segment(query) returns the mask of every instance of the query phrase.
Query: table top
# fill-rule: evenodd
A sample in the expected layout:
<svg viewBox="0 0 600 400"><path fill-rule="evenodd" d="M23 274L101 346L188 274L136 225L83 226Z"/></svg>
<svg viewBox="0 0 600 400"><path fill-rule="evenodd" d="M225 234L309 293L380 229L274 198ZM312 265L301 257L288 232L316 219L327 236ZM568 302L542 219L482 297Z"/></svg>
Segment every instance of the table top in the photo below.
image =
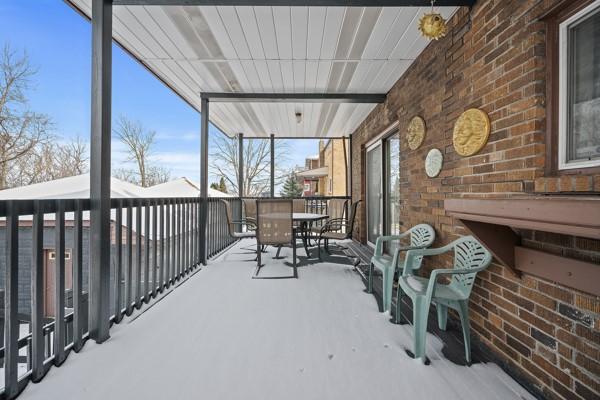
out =
<svg viewBox="0 0 600 400"><path fill-rule="evenodd" d="M316 221L329 218L329 216L324 214L308 213L293 213L292 217L294 221Z"/></svg>

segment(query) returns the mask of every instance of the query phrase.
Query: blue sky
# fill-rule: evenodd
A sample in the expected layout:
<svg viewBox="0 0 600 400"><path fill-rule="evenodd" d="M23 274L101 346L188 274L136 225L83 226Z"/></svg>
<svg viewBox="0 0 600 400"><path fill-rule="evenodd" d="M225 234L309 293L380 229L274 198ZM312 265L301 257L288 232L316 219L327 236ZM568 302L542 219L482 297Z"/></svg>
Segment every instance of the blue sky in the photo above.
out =
<svg viewBox="0 0 600 400"><path fill-rule="evenodd" d="M38 70L32 80L33 88L28 94L31 110L49 115L53 121L55 133L66 139L77 136L89 142L90 110L91 49L91 24L60 0L0 0L0 47L8 43L15 52L27 52L31 64ZM199 142L200 114L181 99L117 46L113 44L113 120L121 115L141 121L144 126L157 132L157 144L154 157L158 163L172 170L172 177L186 176L197 181L199 174ZM292 146L294 150L289 157L288 166L304 164L304 157L317 153L318 145L316 140L295 140ZM122 164L124 159L123 148L113 140L113 163ZM215 128L211 127L211 135L221 135Z"/></svg>

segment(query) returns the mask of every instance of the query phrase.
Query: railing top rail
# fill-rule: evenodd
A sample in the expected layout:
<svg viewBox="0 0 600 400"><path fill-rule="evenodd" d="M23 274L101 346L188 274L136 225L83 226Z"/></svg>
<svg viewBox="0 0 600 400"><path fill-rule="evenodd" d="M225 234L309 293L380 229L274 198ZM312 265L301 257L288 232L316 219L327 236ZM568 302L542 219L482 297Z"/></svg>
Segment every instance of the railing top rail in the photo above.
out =
<svg viewBox="0 0 600 400"><path fill-rule="evenodd" d="M59 211L59 204L62 211L66 212L85 211L89 211L91 207L90 198L79 198L77 199L26 199L0 200L0 217L6 217L8 212L8 204L15 206L18 215L31 215L37 212L48 213L54 213ZM174 204L190 202L195 204L203 200L199 197L152 197L144 198L132 197L130 198L111 198L111 208L125 207L150 206L165 204ZM285 197L279 196L270 197L234 196L223 196L221 197L209 197L207 200L211 202L221 200L238 201L241 199L253 199L257 200L273 198L279 199ZM308 196L304 197L295 197L286 199L314 200L324 201L332 199L350 199L350 196Z"/></svg>
<svg viewBox="0 0 600 400"><path fill-rule="evenodd" d="M85 211L89 211L91 207L90 198L80 198L78 199L30 199L0 200L0 217L6 217L8 212L8 205L13 204L16 208L18 215L31 215L36 212L49 213L53 213L59 210L58 204L64 212ZM200 202L202 198L196 197L153 197L149 198L111 198L111 208L126 207L132 207L149 205L150 206L164 204L173 204L189 202L194 203Z"/></svg>

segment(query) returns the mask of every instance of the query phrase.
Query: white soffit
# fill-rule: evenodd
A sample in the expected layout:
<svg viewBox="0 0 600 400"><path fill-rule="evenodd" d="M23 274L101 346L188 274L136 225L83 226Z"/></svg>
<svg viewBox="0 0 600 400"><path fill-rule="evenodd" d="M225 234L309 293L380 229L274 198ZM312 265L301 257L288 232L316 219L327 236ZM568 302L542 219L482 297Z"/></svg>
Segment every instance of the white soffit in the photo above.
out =
<svg viewBox="0 0 600 400"><path fill-rule="evenodd" d="M284 7L246 6L242 7L176 6L113 6L113 36L117 41L190 104L200 111L200 92L327 93L387 93L428 44L417 29L418 19L430 8L408 7ZM353 132L375 106L370 104L297 103L210 103L210 121L230 136L240 132L249 137L268 137L271 133L284 137L332 137L345 136ZM87 16L91 16L91 0L67 0ZM444 17L451 18L457 7L436 7ZM295 112L302 112L301 123L296 122Z"/></svg>

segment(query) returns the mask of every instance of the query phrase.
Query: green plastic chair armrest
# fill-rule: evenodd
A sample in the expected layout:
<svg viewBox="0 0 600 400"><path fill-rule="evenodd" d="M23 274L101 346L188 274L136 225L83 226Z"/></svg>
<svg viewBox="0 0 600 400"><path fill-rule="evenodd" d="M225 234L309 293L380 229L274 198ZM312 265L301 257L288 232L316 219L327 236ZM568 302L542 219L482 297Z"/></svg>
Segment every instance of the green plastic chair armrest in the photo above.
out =
<svg viewBox="0 0 600 400"><path fill-rule="evenodd" d="M476 273L481 271L485 269L487 266L482 266L482 267L466 269L437 269L433 270L431 274L431 279L436 278L441 275L452 275L465 274Z"/></svg>
<svg viewBox="0 0 600 400"><path fill-rule="evenodd" d="M412 275L412 271L416 270L420 268L422 263L422 258L425 256L430 256L439 255L453 250L453 245L448 245L438 248L421 248L409 250L407 252L404 263L403 271L402 275L407 276Z"/></svg>
<svg viewBox="0 0 600 400"><path fill-rule="evenodd" d="M375 256L382 256L383 254L383 243L386 242L395 240L399 240L405 237L411 233L408 231L398 235L381 236L377 238L375 248Z"/></svg>

